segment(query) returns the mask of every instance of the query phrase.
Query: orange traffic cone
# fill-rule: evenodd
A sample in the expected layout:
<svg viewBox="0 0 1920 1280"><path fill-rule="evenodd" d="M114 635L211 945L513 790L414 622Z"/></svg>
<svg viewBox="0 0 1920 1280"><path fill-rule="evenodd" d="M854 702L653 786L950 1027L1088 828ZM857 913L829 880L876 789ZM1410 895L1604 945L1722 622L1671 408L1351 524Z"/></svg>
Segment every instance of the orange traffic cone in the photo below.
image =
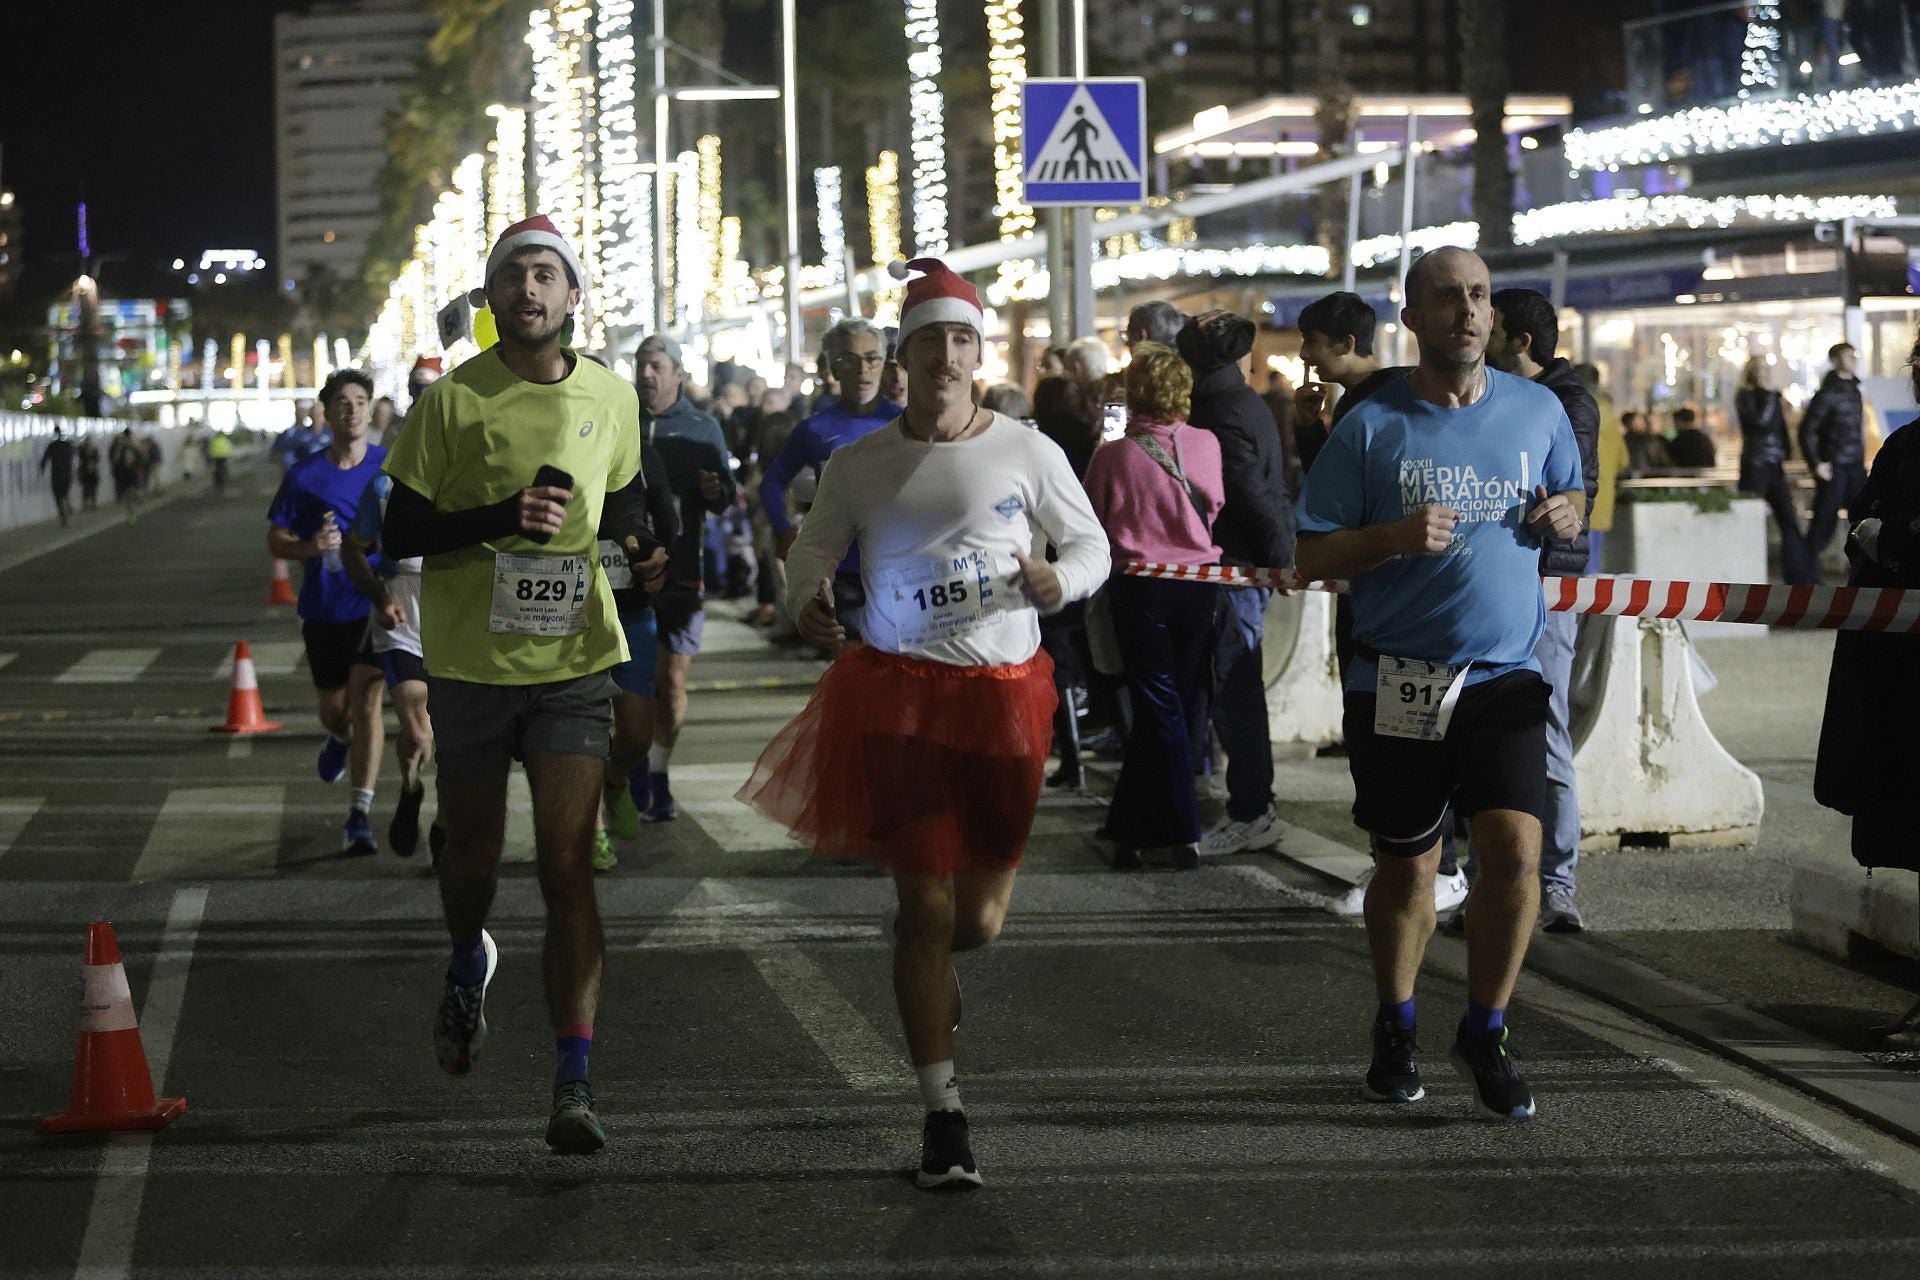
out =
<svg viewBox="0 0 1920 1280"><path fill-rule="evenodd" d="M70 1110L44 1119L40 1129L47 1134L161 1129L186 1110L185 1098L156 1098L112 924L102 921L89 925L83 971L82 1021L77 1040Z"/></svg>
<svg viewBox="0 0 1920 1280"><path fill-rule="evenodd" d="M275 557L269 596L265 603L269 605L295 605L296 599L290 578L288 563L284 560Z"/></svg>
<svg viewBox="0 0 1920 1280"><path fill-rule="evenodd" d="M233 679L226 722L222 725L212 726L210 731L240 734L251 734L275 731L282 727L281 722L266 722L248 642L244 639L237 642L233 666Z"/></svg>

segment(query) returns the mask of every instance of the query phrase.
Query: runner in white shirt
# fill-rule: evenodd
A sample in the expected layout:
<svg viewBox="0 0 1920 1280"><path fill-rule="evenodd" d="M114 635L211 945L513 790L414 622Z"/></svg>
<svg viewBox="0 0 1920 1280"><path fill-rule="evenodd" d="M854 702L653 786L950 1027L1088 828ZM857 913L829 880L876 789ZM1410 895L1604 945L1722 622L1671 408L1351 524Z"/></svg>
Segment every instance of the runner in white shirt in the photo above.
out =
<svg viewBox="0 0 1920 1280"><path fill-rule="evenodd" d="M981 310L973 287L932 258L905 265L925 273L907 286L899 344L911 394L903 417L834 453L787 564L790 609L805 640L842 651L807 707L768 747L738 798L785 826L822 856L868 858L891 868L899 901L886 926L894 946L893 985L927 1110L918 1185L925 1188L979 1186L952 1058L960 1007L952 954L984 946L1000 933L1041 788L1056 701L1050 660L1039 648L1039 615L1089 595L1109 575L1109 544L1064 454L1047 438L973 404L972 382L982 354ZM865 588L867 645L849 647L833 613L831 575L855 542ZM1057 564L1043 559L1049 540L1059 548Z"/></svg>

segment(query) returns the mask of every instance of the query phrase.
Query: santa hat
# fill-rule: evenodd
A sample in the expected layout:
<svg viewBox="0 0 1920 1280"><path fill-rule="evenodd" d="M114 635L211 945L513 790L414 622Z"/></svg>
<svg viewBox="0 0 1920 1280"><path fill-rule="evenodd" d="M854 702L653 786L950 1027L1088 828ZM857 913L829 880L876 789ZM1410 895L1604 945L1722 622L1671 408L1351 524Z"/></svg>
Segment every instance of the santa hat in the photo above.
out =
<svg viewBox="0 0 1920 1280"><path fill-rule="evenodd" d="M575 252L548 217L536 215L504 229L487 258L483 282L490 282L492 276L517 251L530 247L550 249L560 257L568 270L572 286L585 291L585 276Z"/></svg>
<svg viewBox="0 0 1920 1280"><path fill-rule="evenodd" d="M443 359L439 357L419 356L415 361L410 373L410 377L417 378L423 374L430 374L437 379L443 372Z"/></svg>
<svg viewBox="0 0 1920 1280"><path fill-rule="evenodd" d="M918 258L908 262L894 261L887 270L895 279L907 280L910 270L924 273L908 283L902 308L897 341L902 346L916 329L937 323L956 323L968 325L984 338L984 317L977 293L972 285L936 258Z"/></svg>

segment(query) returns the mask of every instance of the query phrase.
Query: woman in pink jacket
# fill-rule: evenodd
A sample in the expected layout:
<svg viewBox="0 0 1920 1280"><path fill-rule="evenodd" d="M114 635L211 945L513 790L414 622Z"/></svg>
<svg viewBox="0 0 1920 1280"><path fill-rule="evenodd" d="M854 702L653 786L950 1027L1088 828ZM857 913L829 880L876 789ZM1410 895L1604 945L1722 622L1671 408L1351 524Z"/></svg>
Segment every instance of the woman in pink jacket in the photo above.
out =
<svg viewBox="0 0 1920 1280"><path fill-rule="evenodd" d="M1192 388L1191 370L1172 349L1152 342L1136 345L1125 379L1129 424L1127 435L1096 450L1084 482L1111 544L1116 572L1105 589L1132 699L1133 719L1105 833L1116 842L1115 869L1138 868L1142 849L1167 850L1176 869L1197 869L1200 828L1188 721L1205 719L1205 706L1186 706L1182 690L1202 689L1218 588L1211 584L1124 576L1116 571L1129 560L1207 566L1220 561L1210 530L1224 502L1220 448L1212 433L1186 424Z"/></svg>

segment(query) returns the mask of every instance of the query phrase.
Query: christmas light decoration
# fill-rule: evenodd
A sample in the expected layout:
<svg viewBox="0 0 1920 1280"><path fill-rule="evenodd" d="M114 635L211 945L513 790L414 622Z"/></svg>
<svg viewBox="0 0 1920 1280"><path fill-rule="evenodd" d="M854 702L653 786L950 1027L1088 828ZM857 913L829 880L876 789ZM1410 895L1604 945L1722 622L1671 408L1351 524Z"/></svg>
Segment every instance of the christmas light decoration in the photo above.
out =
<svg viewBox="0 0 1920 1280"><path fill-rule="evenodd" d="M556 0L551 8L535 10L530 16L527 42L532 56L536 195L530 202L553 221L557 230L575 249L591 282L597 247L590 210L592 198L587 160L587 127L592 94L592 80L587 47L593 0Z"/></svg>
<svg viewBox="0 0 1920 1280"><path fill-rule="evenodd" d="M842 201L842 175L839 166L815 168L813 176L816 196L817 231L822 251L822 264L827 272L826 285L843 284L846 241Z"/></svg>
<svg viewBox="0 0 1920 1280"><path fill-rule="evenodd" d="M1022 202L1023 174L1021 169L1022 85L1027 77L1021 0L988 0L985 10L990 47L988 60L994 151L996 214L999 218L999 237L1004 241L1017 239L1032 232L1036 224L1032 209ZM1016 279L1028 269L1026 259L1000 263L997 274L1002 282Z"/></svg>
<svg viewBox="0 0 1920 1280"><path fill-rule="evenodd" d="M636 48L633 0L600 0L593 47L598 97L596 110L599 211L599 247L597 256L601 274L595 292L595 313L605 325L634 329L649 324L652 314L652 185L641 159L639 127L635 106Z"/></svg>
<svg viewBox="0 0 1920 1280"><path fill-rule="evenodd" d="M291 389L295 384L292 334L284 332L277 341L277 351L281 372L281 387Z"/></svg>
<svg viewBox="0 0 1920 1280"><path fill-rule="evenodd" d="M1777 3L1754 3L1749 5L1741 62L1741 98L1753 91L1776 89L1779 82L1778 65L1781 51L1780 8Z"/></svg>
<svg viewBox="0 0 1920 1280"><path fill-rule="evenodd" d="M866 169L869 231L874 264L883 268L902 256L901 219L898 154L889 150L879 152L876 164ZM876 294L877 313L895 314L903 291L896 284Z"/></svg>
<svg viewBox="0 0 1920 1280"><path fill-rule="evenodd" d="M700 158L693 150L679 154L673 192L675 204L674 262L677 268L676 300L679 323L690 324L701 319L708 294L713 261L712 251L703 232L700 216Z"/></svg>
<svg viewBox="0 0 1920 1280"><path fill-rule="evenodd" d="M230 350L230 366L228 372L231 388L236 391L244 389L246 343L243 333L236 333L231 337Z"/></svg>
<svg viewBox="0 0 1920 1280"><path fill-rule="evenodd" d="M909 103L912 168L912 225L917 255L945 254L949 244L943 99L937 83L943 61L937 0L905 0L905 33L908 41Z"/></svg>
<svg viewBox="0 0 1920 1280"><path fill-rule="evenodd" d="M724 310L723 288L727 261L723 244L723 204L721 140L717 135L708 134L699 138L697 145L698 167L698 217L702 241L710 255L706 268L705 313L716 316Z"/></svg>
<svg viewBox="0 0 1920 1280"><path fill-rule="evenodd" d="M1920 129L1920 79L1899 84L1848 89L1782 98L1757 98L1723 107L1702 107L1607 128L1569 131L1565 136L1565 156L1573 172L1658 163L1691 156L1702 156L1845 137Z"/></svg>
<svg viewBox="0 0 1920 1280"><path fill-rule="evenodd" d="M526 112L517 108L496 107L489 109L495 120L495 136L488 146L489 158L487 172L488 218L488 241L494 241L506 227L526 218L525 160Z"/></svg>
<svg viewBox="0 0 1920 1280"><path fill-rule="evenodd" d="M1679 228L1700 229L1708 226L1724 229L1740 224L1811 223L1853 218L1895 217L1898 202L1887 196L1808 197L1764 195L1705 199L1680 194L1567 203L1519 213L1513 219L1515 243L1524 245L1571 236L1628 233Z"/></svg>

